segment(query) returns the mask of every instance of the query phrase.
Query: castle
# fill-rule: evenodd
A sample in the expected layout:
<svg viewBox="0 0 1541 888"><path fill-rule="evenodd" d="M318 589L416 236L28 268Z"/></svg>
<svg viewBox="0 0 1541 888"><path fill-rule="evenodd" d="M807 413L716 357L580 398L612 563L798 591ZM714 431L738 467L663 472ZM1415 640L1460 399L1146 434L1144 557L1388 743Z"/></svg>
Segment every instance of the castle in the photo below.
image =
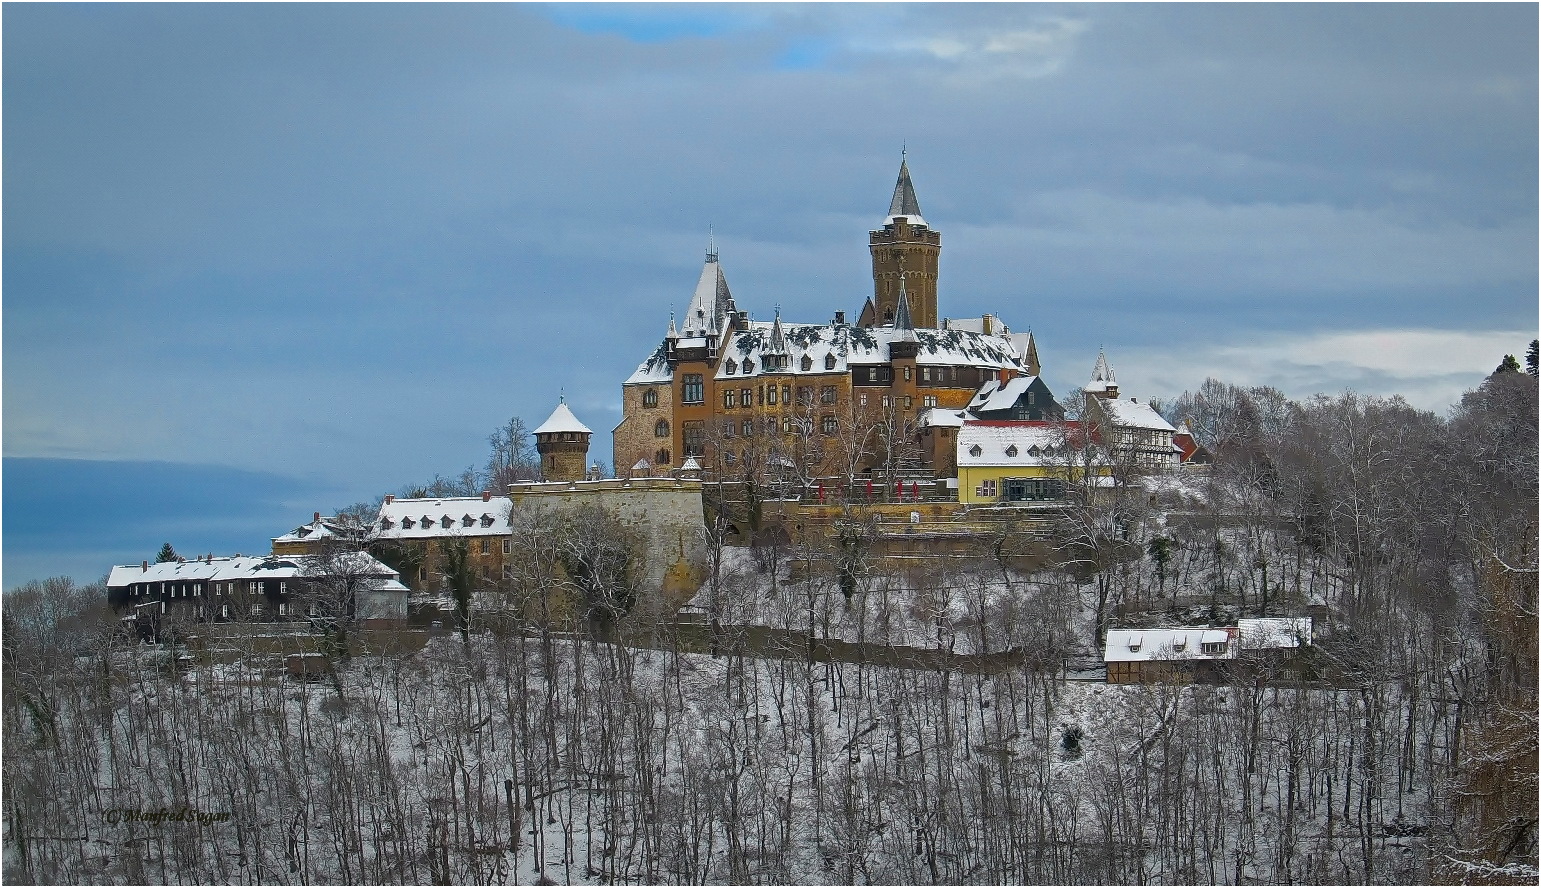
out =
<svg viewBox="0 0 1541 888"><path fill-rule="evenodd" d="M671 318L666 336L623 385L623 419L613 432L616 475L666 475L688 464L709 479L778 477L787 481L930 480L937 475L936 453L952 446L928 446L923 432L927 411L965 409L983 385L1038 375L1040 368L1032 333L1016 334L998 318L939 319L937 291L941 233L925 222L905 159L901 166L886 218L868 235L874 289L852 324L840 310L827 323L788 323L777 312L771 322L755 321L735 303L715 249L710 249L683 322Z"/></svg>

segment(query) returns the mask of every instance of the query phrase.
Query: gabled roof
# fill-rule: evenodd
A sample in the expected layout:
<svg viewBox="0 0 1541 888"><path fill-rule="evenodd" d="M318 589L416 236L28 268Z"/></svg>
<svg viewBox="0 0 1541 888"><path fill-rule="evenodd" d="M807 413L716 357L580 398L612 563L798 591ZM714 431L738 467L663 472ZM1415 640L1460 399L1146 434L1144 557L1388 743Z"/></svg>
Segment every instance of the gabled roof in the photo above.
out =
<svg viewBox="0 0 1541 888"><path fill-rule="evenodd" d="M323 576L333 571L335 562L320 556L289 555L285 556L219 556L202 560L114 566L110 571L107 584L109 588L121 588L138 583L181 582L199 581L218 582L253 579L285 579ZM397 578L396 572L366 552L353 552L341 556L350 573L392 580Z"/></svg>
<svg viewBox="0 0 1541 888"><path fill-rule="evenodd" d="M969 412L992 412L1008 410L1015 406L1028 389L1038 377L1034 376L1016 376L1003 384L998 380L989 380L984 383L967 406Z"/></svg>
<svg viewBox="0 0 1541 888"><path fill-rule="evenodd" d="M1174 432L1175 428L1147 404L1141 404L1133 400L1111 399L1099 401L1098 406L1107 412L1109 420L1117 427L1133 428Z"/></svg>
<svg viewBox="0 0 1541 888"><path fill-rule="evenodd" d="M541 426L535 429L532 434L544 434L562 432L570 432L593 433L590 429L580 422L564 402L561 402Z"/></svg>
<svg viewBox="0 0 1541 888"><path fill-rule="evenodd" d="M1107 632L1103 662L1125 662L1223 660L1235 659L1237 647L1232 641L1239 631L1235 628L1175 627L1135 629L1111 629ZM1207 654L1202 647L1206 644L1225 643L1224 650Z"/></svg>

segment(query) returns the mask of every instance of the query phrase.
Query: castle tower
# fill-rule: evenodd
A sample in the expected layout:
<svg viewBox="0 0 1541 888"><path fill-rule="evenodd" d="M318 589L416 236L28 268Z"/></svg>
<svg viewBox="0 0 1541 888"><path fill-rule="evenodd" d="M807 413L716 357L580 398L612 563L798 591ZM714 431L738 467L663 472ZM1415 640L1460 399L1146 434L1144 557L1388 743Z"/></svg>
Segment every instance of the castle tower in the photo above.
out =
<svg viewBox="0 0 1541 888"><path fill-rule="evenodd" d="M1119 387L1114 373L1107 361L1104 352L1099 347L1099 355L1093 371L1092 378L1083 388L1086 394L1105 399L1117 399L1119 395Z"/></svg>
<svg viewBox="0 0 1541 888"><path fill-rule="evenodd" d="M872 259L874 290L871 314L864 309L860 323L865 326L889 326L894 324L899 310L900 279L905 279L912 323L918 328L934 328L938 327L937 278L940 249L940 233L930 228L922 217L906 161L902 160L898 178L887 216L881 229L870 231L869 244Z"/></svg>
<svg viewBox="0 0 1541 888"><path fill-rule="evenodd" d="M564 399L542 425L534 430L537 450L541 458L542 477L546 481L561 481L574 482L584 480L591 430L582 424L565 404Z"/></svg>

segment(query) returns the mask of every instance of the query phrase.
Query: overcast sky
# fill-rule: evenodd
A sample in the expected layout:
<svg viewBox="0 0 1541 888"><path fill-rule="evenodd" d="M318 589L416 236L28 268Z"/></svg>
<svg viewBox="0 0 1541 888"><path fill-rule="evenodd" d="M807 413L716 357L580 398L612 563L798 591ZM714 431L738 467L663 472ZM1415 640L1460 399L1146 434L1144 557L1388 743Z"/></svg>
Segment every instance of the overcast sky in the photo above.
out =
<svg viewBox="0 0 1541 888"><path fill-rule="evenodd" d="M942 232L941 315L995 314L1037 336L1046 380L1056 392L1082 384L1103 346L1128 396L1172 397L1213 375L1234 383L1275 385L1296 398L1320 392L1395 393L1441 414L1507 353L1521 354L1537 330L1537 8L1534 4L1214 5L124 5L6 4L3 11L3 298L4 586L59 572L94 580L114 562L138 562L168 540L186 553L256 551L309 516L485 461L487 435L514 414L539 424L563 392L608 462L623 380L650 352L690 295L712 229L735 300L755 318L815 322L858 309L871 289L866 233L884 217L904 145L925 219Z"/></svg>

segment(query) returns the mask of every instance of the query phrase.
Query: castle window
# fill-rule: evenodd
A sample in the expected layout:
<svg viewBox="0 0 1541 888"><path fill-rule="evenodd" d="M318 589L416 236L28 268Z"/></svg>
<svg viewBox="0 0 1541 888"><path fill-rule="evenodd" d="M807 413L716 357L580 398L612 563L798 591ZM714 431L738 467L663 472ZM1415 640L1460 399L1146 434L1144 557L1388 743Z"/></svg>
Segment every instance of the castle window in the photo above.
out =
<svg viewBox="0 0 1541 888"><path fill-rule="evenodd" d="M801 359L801 371L806 372L811 371L813 364L811 357L805 354Z"/></svg>
<svg viewBox="0 0 1541 888"><path fill-rule="evenodd" d="M642 398L643 407L648 408L656 407L658 403L658 394L656 388L649 388L644 391Z"/></svg>
<svg viewBox="0 0 1541 888"><path fill-rule="evenodd" d="M936 396L923 396L923 406L928 407L934 407L938 406L938 402Z"/></svg>
<svg viewBox="0 0 1541 888"><path fill-rule="evenodd" d="M655 464L660 465L668 465L670 461L670 451L667 449L659 449L655 455ZM505 542L505 554L508 554L507 542Z"/></svg>
<svg viewBox="0 0 1541 888"><path fill-rule="evenodd" d="M766 403L770 405L775 405L777 402L777 390L776 386L772 385L767 388L766 399Z"/></svg>
<svg viewBox="0 0 1541 888"><path fill-rule="evenodd" d="M656 437L668 437L670 433L670 426L668 420L660 419L655 424L654 432Z"/></svg>
<svg viewBox="0 0 1541 888"><path fill-rule="evenodd" d="M1027 392L1027 404L1030 406L1034 406L1036 402L1036 393L1031 391Z"/></svg>
<svg viewBox="0 0 1541 888"><path fill-rule="evenodd" d="M920 370L920 380L923 382L931 382L931 368L927 367L922 367Z"/></svg>
<svg viewBox="0 0 1541 888"><path fill-rule="evenodd" d="M682 402L688 404L699 404L704 402L704 383L702 374L684 374L682 382Z"/></svg>
<svg viewBox="0 0 1541 888"><path fill-rule="evenodd" d="M837 395L837 390L835 386L824 386L821 390L820 400L822 404L828 405L836 403Z"/></svg>
<svg viewBox="0 0 1541 888"><path fill-rule="evenodd" d="M742 407L752 407L752 393L751 389L745 388L740 391Z"/></svg>
<svg viewBox="0 0 1541 888"><path fill-rule="evenodd" d="M904 408L908 410L912 408L913 400L912 396L904 396Z"/></svg>
<svg viewBox="0 0 1541 888"><path fill-rule="evenodd" d="M790 385L783 385L781 389L781 399L783 404L791 404L792 400L791 387Z"/></svg>
<svg viewBox="0 0 1541 888"><path fill-rule="evenodd" d="M831 353L826 355L825 362L825 366L826 370L832 370L836 368L837 360L833 353Z"/></svg>
<svg viewBox="0 0 1541 888"><path fill-rule="evenodd" d="M792 420L790 416L783 415L782 420L782 431L789 434L792 430Z"/></svg>
<svg viewBox="0 0 1541 888"><path fill-rule="evenodd" d="M746 419L742 421L741 432L744 437L752 437L754 433L754 423L752 419Z"/></svg>
<svg viewBox="0 0 1541 888"><path fill-rule="evenodd" d="M704 455L705 431L703 421L688 421L683 424L683 438L684 452L687 457Z"/></svg>
<svg viewBox="0 0 1541 888"><path fill-rule="evenodd" d="M912 377L912 367L906 366L903 373L905 381L910 381Z"/></svg>
<svg viewBox="0 0 1541 888"><path fill-rule="evenodd" d="M860 393L858 397L858 406L863 407L867 406L867 393Z"/></svg>
<svg viewBox="0 0 1541 888"><path fill-rule="evenodd" d="M834 435L838 429L838 423L835 416L826 414L821 418L821 430L824 435Z"/></svg>
<svg viewBox="0 0 1541 888"><path fill-rule="evenodd" d="M737 363L730 358L725 365L725 370L726 374L731 375L735 374L737 371Z"/></svg>
<svg viewBox="0 0 1541 888"><path fill-rule="evenodd" d="M736 392L732 389L725 389L723 393L723 406L726 408L732 408L736 406Z"/></svg>
<svg viewBox="0 0 1541 888"><path fill-rule="evenodd" d="M882 407L885 408L892 406L892 400L890 396L886 394L882 396Z"/></svg>
<svg viewBox="0 0 1541 888"><path fill-rule="evenodd" d="M733 465L737 460L736 454L732 450L727 450L724 455L726 464Z"/></svg>
<svg viewBox="0 0 1541 888"><path fill-rule="evenodd" d="M805 406L812 403L813 390L811 386L800 386L797 390L797 404Z"/></svg>
<svg viewBox="0 0 1541 888"><path fill-rule="evenodd" d="M747 375L754 373L754 364L752 361L746 360L743 365L743 373Z"/></svg>
<svg viewBox="0 0 1541 888"><path fill-rule="evenodd" d="M507 539L501 540L501 551L503 555L508 555L511 551L511 540Z"/></svg>

